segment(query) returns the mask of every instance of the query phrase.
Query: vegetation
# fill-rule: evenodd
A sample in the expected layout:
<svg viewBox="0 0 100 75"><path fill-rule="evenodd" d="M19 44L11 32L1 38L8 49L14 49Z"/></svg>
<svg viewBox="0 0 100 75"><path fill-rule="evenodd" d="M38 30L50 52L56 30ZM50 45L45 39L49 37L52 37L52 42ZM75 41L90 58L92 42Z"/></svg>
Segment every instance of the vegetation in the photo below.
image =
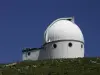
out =
<svg viewBox="0 0 100 75"><path fill-rule="evenodd" d="M1 64L0 67L0 75L100 75L100 58L79 58L75 59L55 59L51 60L50 59L48 60L29 61L26 61L18 62L14 64L10 64L10 65L8 64L4 65L6 64Z"/></svg>

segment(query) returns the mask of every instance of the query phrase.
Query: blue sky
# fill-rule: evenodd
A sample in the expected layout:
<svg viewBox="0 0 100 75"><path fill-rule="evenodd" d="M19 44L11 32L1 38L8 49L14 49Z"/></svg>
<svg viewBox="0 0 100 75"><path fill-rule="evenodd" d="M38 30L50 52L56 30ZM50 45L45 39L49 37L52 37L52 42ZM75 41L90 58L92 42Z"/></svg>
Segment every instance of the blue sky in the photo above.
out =
<svg viewBox="0 0 100 75"><path fill-rule="evenodd" d="M0 63L12 62L19 61L22 59L21 54L22 48L29 47L39 47L42 45L43 41L43 34L47 26L54 20L58 18L65 17L75 16L75 21L81 29L84 35L85 43L85 52L86 56L93 57L100 56L100 50L99 52L100 42L100 1L98 0L1 0L0 3Z"/></svg>

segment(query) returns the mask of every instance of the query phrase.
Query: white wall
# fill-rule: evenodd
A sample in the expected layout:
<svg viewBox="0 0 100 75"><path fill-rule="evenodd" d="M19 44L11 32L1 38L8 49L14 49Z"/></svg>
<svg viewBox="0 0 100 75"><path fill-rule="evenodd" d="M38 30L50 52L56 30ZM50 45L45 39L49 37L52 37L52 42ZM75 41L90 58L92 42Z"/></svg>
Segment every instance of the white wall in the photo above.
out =
<svg viewBox="0 0 100 75"><path fill-rule="evenodd" d="M21 59L26 60L38 60L40 50L32 50L34 51L29 51L30 53L30 55L28 55L28 52L23 52L23 58Z"/></svg>
<svg viewBox="0 0 100 75"><path fill-rule="evenodd" d="M82 44L84 43L76 42L73 41L73 42L72 41L62 41L60 42L50 43L46 45L45 46L46 51L45 49L47 56L46 54L46 58L49 58L47 59L52 58L71 58L84 57L84 47L82 50L81 45ZM70 47L69 48L68 43L71 42L72 44L72 47ZM53 48L53 44L57 44L57 48Z"/></svg>
<svg viewBox="0 0 100 75"><path fill-rule="evenodd" d="M81 46L82 44L83 46L85 44L78 42L72 42L73 46L72 47L68 47L68 58L76 58L81 57L79 58L84 57L84 50L84 46L83 47L82 49Z"/></svg>
<svg viewBox="0 0 100 75"><path fill-rule="evenodd" d="M84 57L84 44L80 42L70 41L62 41L58 42L53 42L45 45L44 48L45 49L35 50L31 51L31 53L28 57L28 52L23 52L23 60L41 60L45 59L60 58L73 58ZM67 45L71 42L72 43L72 47L70 47ZM53 44L56 44L57 46L55 49L53 46ZM83 45L83 48L81 48L81 45Z"/></svg>
<svg viewBox="0 0 100 75"><path fill-rule="evenodd" d="M40 52L38 60L39 58L39 60L48 59L47 55L48 57L48 55L46 50L44 49L43 48Z"/></svg>

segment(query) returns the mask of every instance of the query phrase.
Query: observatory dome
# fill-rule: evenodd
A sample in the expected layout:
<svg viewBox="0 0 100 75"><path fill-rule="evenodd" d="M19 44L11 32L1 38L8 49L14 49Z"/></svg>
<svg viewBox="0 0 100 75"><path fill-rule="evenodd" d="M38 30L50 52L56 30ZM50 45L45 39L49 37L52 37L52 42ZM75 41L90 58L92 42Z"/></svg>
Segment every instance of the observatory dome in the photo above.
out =
<svg viewBox="0 0 100 75"><path fill-rule="evenodd" d="M84 42L84 40L83 35L80 29L75 23L68 20L68 18L60 18L56 20L49 25L44 33L44 42L46 43L54 41L63 40L75 40L79 41Z"/></svg>

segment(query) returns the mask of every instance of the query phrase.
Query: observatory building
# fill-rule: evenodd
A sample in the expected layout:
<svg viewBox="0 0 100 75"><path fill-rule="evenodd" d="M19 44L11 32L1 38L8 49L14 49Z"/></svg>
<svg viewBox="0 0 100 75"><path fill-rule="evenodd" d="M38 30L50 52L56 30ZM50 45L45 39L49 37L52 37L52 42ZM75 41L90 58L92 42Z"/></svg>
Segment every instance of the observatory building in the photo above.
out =
<svg viewBox="0 0 100 75"><path fill-rule="evenodd" d="M23 54L22 59L25 60L37 60L52 59L67 58L83 58L84 56L84 38L82 33L79 27L77 27L79 26L75 24L74 19L73 17L68 17L70 18L60 18L52 22L47 28L44 33L44 42L41 48L27 48L22 50L22 56Z"/></svg>

